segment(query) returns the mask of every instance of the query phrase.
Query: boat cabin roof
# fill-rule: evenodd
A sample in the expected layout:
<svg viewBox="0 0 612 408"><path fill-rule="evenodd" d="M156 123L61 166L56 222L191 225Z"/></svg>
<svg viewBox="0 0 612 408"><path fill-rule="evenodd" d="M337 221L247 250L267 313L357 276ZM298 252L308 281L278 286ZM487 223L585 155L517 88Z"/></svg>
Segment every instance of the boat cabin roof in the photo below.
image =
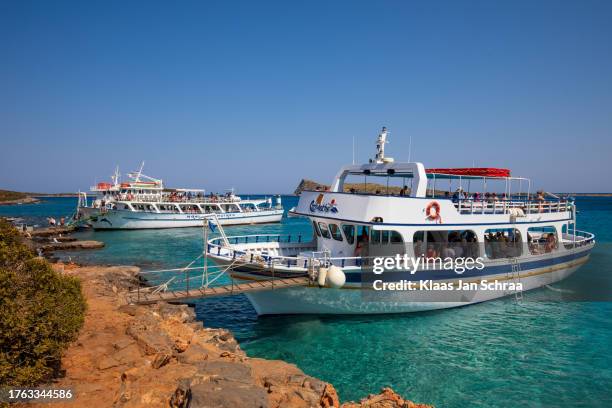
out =
<svg viewBox="0 0 612 408"><path fill-rule="evenodd" d="M357 176L361 175L366 176L398 178L413 179L413 188L409 194L413 197L425 197L427 189L427 179L455 179L462 180L475 179L530 180L522 177L511 177L509 169L497 168L434 168L426 169L421 162L396 162L388 161L386 162L373 162L365 164L344 166L337 174L331 188L331 192L342 192L344 187L344 181L348 175Z"/></svg>

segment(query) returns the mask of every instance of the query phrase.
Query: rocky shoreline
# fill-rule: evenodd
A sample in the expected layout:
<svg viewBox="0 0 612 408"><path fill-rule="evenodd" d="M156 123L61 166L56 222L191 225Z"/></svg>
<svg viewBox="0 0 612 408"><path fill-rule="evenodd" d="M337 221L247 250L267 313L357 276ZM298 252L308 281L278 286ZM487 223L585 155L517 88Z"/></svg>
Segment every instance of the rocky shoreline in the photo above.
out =
<svg viewBox="0 0 612 408"><path fill-rule="evenodd" d="M390 389L383 389L380 394L371 395L360 402L348 402L341 404L333 385L307 375L294 365L281 361L247 357L229 330L205 328L188 306L163 303L149 306L128 305L125 301L125 293L140 283L136 276L139 268L129 267L78 266L73 264L56 263L53 267L61 273L79 277L88 305L85 323L76 342L68 348L62 360L62 377L55 381L53 387L72 388L76 396L74 400L56 403L57 407L93 406L100 407L348 407L430 407L403 399Z"/></svg>
<svg viewBox="0 0 612 408"><path fill-rule="evenodd" d="M37 198L29 196L26 197L12 200L4 200L0 201L0 205L14 205L31 204L40 202L41 201Z"/></svg>

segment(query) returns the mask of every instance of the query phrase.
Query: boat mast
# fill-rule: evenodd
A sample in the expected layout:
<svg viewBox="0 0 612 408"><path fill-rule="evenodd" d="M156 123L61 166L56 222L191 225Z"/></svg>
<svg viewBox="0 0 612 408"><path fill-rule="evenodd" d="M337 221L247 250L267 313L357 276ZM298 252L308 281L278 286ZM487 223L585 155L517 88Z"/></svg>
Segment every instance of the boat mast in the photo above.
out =
<svg viewBox="0 0 612 408"><path fill-rule="evenodd" d="M118 187L120 178L119 166L117 165L114 173L111 177L113 184L114 187Z"/></svg>
<svg viewBox="0 0 612 408"><path fill-rule="evenodd" d="M377 152L375 158L375 162L378 163L383 163L385 158L384 150L385 148L385 144L388 143L386 139L387 139L387 129L386 127L382 127L382 131L381 132L378 136L376 148L377 148Z"/></svg>

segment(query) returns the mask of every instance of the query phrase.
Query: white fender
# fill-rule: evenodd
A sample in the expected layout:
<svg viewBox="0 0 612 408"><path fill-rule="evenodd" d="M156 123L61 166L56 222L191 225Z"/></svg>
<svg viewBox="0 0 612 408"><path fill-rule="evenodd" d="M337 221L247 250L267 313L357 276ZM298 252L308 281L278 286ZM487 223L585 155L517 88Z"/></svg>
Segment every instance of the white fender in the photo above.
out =
<svg viewBox="0 0 612 408"><path fill-rule="evenodd" d="M346 280L346 276L341 267L332 265L328 268L327 273L327 283L330 287L335 288L340 288L345 285Z"/></svg>
<svg viewBox="0 0 612 408"><path fill-rule="evenodd" d="M325 286L327 276L328 272L328 268L321 267L319 270L319 272L317 280L318 285L321 287Z"/></svg>

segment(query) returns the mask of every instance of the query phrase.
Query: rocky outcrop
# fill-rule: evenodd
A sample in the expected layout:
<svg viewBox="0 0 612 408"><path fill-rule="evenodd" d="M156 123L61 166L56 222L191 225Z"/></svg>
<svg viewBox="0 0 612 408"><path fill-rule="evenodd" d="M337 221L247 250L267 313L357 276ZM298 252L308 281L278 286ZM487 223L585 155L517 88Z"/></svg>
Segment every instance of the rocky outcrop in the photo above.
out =
<svg viewBox="0 0 612 408"><path fill-rule="evenodd" d="M5 190L0 190L0 205L12 205L27 204L36 203L40 201L40 200L25 193Z"/></svg>
<svg viewBox="0 0 612 408"><path fill-rule="evenodd" d="M92 406L99 407L255 407L340 407L340 401L333 385L306 375L297 366L282 361L251 358L246 355L230 332L224 329L205 328L195 318L194 312L188 306L163 303L149 306L128 305L122 300L126 291L138 284L135 274L138 268L116 267L70 267L59 264L55 267L64 273L79 276L88 302L86 321L78 340L68 351L62 361L66 375L53 386L74 388L76 400L54 404L60 407ZM404 400L390 390L385 390L381 396L371 396L359 403L346 403L345 407L421 407Z"/></svg>
<svg viewBox="0 0 612 408"><path fill-rule="evenodd" d="M51 242L40 246L44 252L50 252L60 250L76 250L97 249L102 248L106 245L103 242L91 240L87 240L81 241L77 240L60 241L56 242Z"/></svg>
<svg viewBox="0 0 612 408"><path fill-rule="evenodd" d="M396 393L390 388L383 388L379 394L373 394L363 399L359 403L353 402L342 404L342 408L433 408L433 405L421 404L415 403L411 401L403 399L400 395Z"/></svg>
<svg viewBox="0 0 612 408"><path fill-rule="evenodd" d="M75 228L71 226L53 226L55 227L40 228L33 230L28 233L30 237L58 237L63 235L61 234L66 234L74 232Z"/></svg>

